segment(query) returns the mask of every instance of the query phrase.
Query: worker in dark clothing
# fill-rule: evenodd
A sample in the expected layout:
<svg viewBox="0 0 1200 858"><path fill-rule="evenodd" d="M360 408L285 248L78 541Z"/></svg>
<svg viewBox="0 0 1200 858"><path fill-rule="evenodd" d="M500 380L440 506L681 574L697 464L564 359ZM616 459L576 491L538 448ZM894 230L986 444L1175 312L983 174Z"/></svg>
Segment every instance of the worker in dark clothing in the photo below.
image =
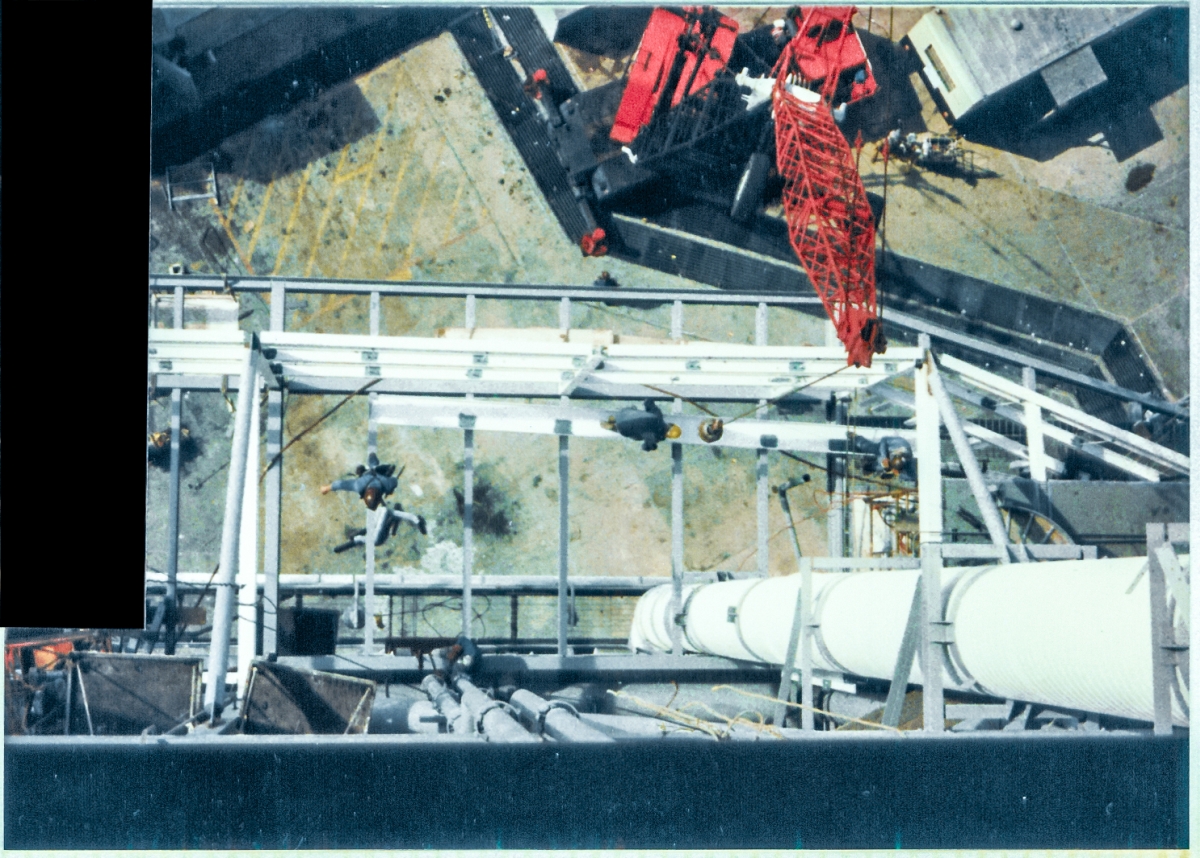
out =
<svg viewBox="0 0 1200 858"><path fill-rule="evenodd" d="M423 516L403 511L402 506L397 502L393 507L385 504L382 513L378 515L375 528L374 544L378 547L384 544L390 536L395 535L401 521L406 521L416 527L422 535L427 535L426 521ZM356 546L366 544L367 532L365 528L358 531L346 542L333 548L334 553L341 553Z"/></svg>
<svg viewBox="0 0 1200 858"><path fill-rule="evenodd" d="M863 468L865 474L877 474L884 479L893 479L897 477L916 483L916 463L910 444L902 438L894 436L886 436L877 444L864 438L856 438L856 448L858 452L870 454Z"/></svg>
<svg viewBox="0 0 1200 858"><path fill-rule="evenodd" d="M625 408L602 423L604 428L617 432L625 437L642 441L642 449L646 451L655 451L659 442L680 437L681 431L678 425L666 423L661 411L653 400L647 399L644 403L644 410L633 408Z"/></svg>
<svg viewBox="0 0 1200 858"><path fill-rule="evenodd" d="M323 495L331 491L356 491L369 509L374 510L385 497L393 493L398 485L398 477L393 475L395 465L381 465L375 453L369 454L367 468L360 464L356 469L356 478L338 480L328 485L321 486L320 490Z"/></svg>
<svg viewBox="0 0 1200 858"><path fill-rule="evenodd" d="M600 288L618 288L621 284L607 271L602 271L599 277L592 283L593 287Z"/></svg>

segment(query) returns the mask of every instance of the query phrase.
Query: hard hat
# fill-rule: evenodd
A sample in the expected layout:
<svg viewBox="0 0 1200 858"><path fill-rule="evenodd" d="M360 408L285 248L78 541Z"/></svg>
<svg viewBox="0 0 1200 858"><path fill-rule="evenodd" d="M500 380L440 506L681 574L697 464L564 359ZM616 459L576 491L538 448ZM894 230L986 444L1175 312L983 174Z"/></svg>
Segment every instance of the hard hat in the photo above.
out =
<svg viewBox="0 0 1200 858"><path fill-rule="evenodd" d="M674 424L669 424L666 437L673 439L679 438L681 434L681 430L679 426Z"/></svg>

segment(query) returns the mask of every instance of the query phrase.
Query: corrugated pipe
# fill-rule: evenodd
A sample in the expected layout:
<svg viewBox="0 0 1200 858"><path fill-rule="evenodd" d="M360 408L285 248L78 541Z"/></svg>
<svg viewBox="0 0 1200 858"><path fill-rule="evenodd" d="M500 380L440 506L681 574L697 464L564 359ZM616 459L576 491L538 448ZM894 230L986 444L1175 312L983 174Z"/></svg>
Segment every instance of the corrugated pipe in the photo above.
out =
<svg viewBox="0 0 1200 858"><path fill-rule="evenodd" d="M1146 557L945 568L940 606L952 641L943 648L944 687L1145 721L1153 721L1152 650ZM920 571L895 570L813 574L813 664L816 669L890 680ZM679 618L686 650L781 665L785 658L800 582L800 575L685 586ZM663 585L647 592L636 604L629 646L635 651L670 651L671 587ZM1173 700L1174 724L1187 726L1185 708ZM921 667L914 665L910 683L922 684ZM1178 682L1187 703L1186 677L1178 675ZM1187 569L1188 556L1179 559Z"/></svg>

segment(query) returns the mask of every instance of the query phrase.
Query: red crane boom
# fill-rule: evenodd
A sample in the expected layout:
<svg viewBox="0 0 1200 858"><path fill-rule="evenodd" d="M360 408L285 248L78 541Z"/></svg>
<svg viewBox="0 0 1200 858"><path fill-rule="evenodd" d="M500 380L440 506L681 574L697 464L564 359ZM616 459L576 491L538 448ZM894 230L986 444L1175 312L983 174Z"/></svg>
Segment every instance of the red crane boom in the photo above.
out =
<svg viewBox="0 0 1200 858"><path fill-rule="evenodd" d="M863 49L850 23L854 7L807 9L793 38L786 45L775 69L774 103L777 170L784 181L783 201L790 242L847 350L849 364L870 367L873 354L882 352L886 346L878 316L875 276L875 223L851 148L834 119L832 108L834 99L849 81L848 102L873 94L876 85Z"/></svg>

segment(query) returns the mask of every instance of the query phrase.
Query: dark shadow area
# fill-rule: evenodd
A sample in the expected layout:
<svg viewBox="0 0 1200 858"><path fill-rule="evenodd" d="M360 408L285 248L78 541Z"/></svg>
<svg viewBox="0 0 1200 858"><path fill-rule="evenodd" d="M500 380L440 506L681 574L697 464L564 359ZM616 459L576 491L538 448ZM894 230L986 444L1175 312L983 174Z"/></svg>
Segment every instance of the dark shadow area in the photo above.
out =
<svg viewBox="0 0 1200 858"><path fill-rule="evenodd" d="M923 120L921 103L910 79L912 72L920 69L912 50L906 50L899 44L860 28L857 31L879 87L876 93L868 99L849 105L842 126L848 140L853 142L860 130L865 141L881 140L892 130L899 129L904 133L920 133L928 130Z"/></svg>
<svg viewBox="0 0 1200 858"><path fill-rule="evenodd" d="M612 58L621 58L634 52L637 48L654 7L616 6L584 7L559 20L555 38L555 42L595 55Z"/></svg>
<svg viewBox="0 0 1200 858"><path fill-rule="evenodd" d="M303 150L304 164L338 149L362 135L378 129L379 123L351 82L337 96L329 90L444 29L464 10L458 7L411 6L399 9L359 8L290 9L283 12L232 8L212 10L181 25L173 38L158 47L154 57L152 173L197 158L227 138L274 114L281 114L278 134L301 134L301 141L281 137L276 147ZM270 168L252 166L246 177L267 182L273 177ZM217 151L217 170L225 173L233 167ZM318 102L293 117L293 109L314 99ZM299 166L294 163L280 166L276 176Z"/></svg>
<svg viewBox="0 0 1200 858"><path fill-rule="evenodd" d="M186 427L182 427L183 431L180 443L180 457L181 473L185 472L185 467L203 453L200 442ZM169 471L170 465L170 444L168 439L162 446L152 442L148 446L147 458L150 465L164 471Z"/></svg>
<svg viewBox="0 0 1200 858"><path fill-rule="evenodd" d="M1179 7L1157 9L1123 29L1093 43L1092 52L1108 80L1066 107L1056 110L1054 99L1041 75L1033 75L992 98L990 103L970 113L957 124L960 131L972 140L1044 162L1073 147L1098 146L1109 148L1121 163L1164 138L1149 107L1188 83L1188 8Z"/></svg>
<svg viewBox="0 0 1200 858"><path fill-rule="evenodd" d="M5 848L14 849L262 848L649 849L733 847L784 849L1003 848L1180 849L1188 846L1188 740L1186 736L1005 734L982 737L930 737L911 732L901 737L833 737L808 741L711 742L631 741L610 744L390 743L292 741L139 743L137 738L60 744L39 737L5 743ZM98 789L97 784L121 784L121 789Z"/></svg>

